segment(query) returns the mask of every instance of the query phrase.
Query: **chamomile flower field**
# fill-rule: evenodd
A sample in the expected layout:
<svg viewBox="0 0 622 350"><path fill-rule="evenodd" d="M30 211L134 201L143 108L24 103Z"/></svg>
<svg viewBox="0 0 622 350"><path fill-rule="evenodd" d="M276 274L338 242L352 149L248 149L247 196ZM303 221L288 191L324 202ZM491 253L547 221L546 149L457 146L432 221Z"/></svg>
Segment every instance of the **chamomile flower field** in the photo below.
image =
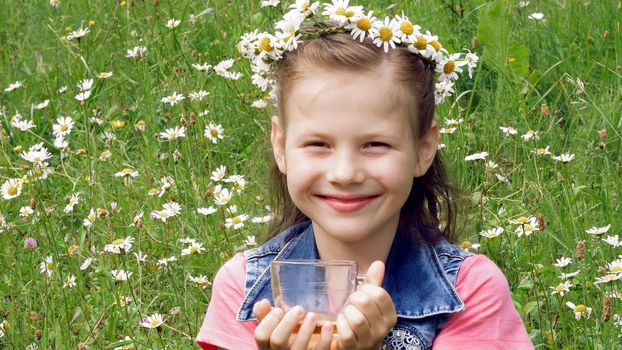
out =
<svg viewBox="0 0 622 350"><path fill-rule="evenodd" d="M0 31L0 349L192 349L210 297L211 282L220 265L232 255L261 243L275 213L271 210L268 186L270 116L275 112L267 96L251 84L253 72L235 48L242 34L254 30L271 31L291 2L219 0L1 1ZM436 117L442 131L441 153L448 167L451 181L463 190L458 243L466 250L489 255L508 277L514 302L537 349L622 349L622 180L622 1L590 1L378 0L356 3L374 11L376 17L403 15L436 35L449 51L480 55L471 80L456 81L455 94L439 107Z"/></svg>

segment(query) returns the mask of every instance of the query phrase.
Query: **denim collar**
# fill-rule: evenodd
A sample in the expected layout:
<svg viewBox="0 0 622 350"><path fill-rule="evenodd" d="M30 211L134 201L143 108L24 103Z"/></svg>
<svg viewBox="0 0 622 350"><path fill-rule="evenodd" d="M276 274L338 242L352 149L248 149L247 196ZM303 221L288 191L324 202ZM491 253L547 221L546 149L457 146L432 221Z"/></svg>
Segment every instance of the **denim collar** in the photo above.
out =
<svg viewBox="0 0 622 350"><path fill-rule="evenodd" d="M435 248L436 244L450 244L445 241L433 244L412 242L402 232L398 231L393 242L386 264L385 275L382 286L390 295L395 306L398 317L410 319L418 319L434 315L453 313L464 310L464 303L460 299L452 283L443 269ZM252 308L255 303L265 298L273 302L270 283L269 261L291 259L319 259L312 226L310 222L304 222L293 227L272 239L260 247L244 252L247 259L247 276L245 297L237 316L238 320L243 321L254 320ZM248 274L248 264L252 259L267 260L265 264L259 264L266 268L251 275Z"/></svg>

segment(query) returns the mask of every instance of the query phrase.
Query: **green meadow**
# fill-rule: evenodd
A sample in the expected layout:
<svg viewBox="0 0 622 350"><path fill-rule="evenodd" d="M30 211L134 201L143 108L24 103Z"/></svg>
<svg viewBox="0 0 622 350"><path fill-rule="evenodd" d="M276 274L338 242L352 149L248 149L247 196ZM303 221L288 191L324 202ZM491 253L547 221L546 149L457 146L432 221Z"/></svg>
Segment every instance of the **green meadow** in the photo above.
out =
<svg viewBox="0 0 622 350"><path fill-rule="evenodd" d="M198 349L194 342L211 295L211 282L220 265L234 254L262 243L272 214L268 186L270 117L274 112L265 95L251 84L251 69L235 48L240 36L255 29L271 32L290 2L263 8L260 1L210 0L0 1L0 221L0 349ZM457 245L489 256L506 274L515 304L537 349L622 349L622 99L622 2L618 0L586 0L530 1L436 0L386 1L354 1L380 17L405 14L424 29L433 32L450 52L475 52L481 57L471 79L460 79L455 86L456 94L438 109L436 118L443 131L441 152L449 170L451 182L463 190Z"/></svg>

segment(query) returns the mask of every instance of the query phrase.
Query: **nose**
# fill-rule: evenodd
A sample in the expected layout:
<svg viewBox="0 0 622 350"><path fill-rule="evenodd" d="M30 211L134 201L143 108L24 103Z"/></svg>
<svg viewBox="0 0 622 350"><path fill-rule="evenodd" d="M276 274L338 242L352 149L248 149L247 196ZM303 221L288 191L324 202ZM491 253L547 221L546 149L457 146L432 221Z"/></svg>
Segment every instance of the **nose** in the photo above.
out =
<svg viewBox="0 0 622 350"><path fill-rule="evenodd" d="M326 172L326 178L329 182L342 185L361 183L365 181L366 175L362 160L354 152L344 151L336 152L330 157L331 161L327 164L328 168Z"/></svg>

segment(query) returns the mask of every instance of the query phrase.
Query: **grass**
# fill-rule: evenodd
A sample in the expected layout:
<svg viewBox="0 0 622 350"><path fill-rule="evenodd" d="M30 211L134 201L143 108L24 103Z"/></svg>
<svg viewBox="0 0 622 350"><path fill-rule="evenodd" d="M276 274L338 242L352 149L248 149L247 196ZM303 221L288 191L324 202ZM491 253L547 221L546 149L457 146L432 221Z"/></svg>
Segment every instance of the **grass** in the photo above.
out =
<svg viewBox="0 0 622 350"><path fill-rule="evenodd" d="M210 285L191 282L188 276L213 278L220 265L237 251L246 249L249 235L260 241L266 225L248 222L239 230L224 227L225 219L234 217L222 207L207 217L195 209L214 205L212 171L225 164L227 175L245 175L245 188L231 197L239 212L255 217L266 215L269 196L266 185L267 133L271 111L251 107L252 102L263 97L250 86L250 68L239 59L231 70L243 74L239 81L196 70L191 64L215 64L227 58L238 58L234 45L241 34L258 27L268 29L282 10L259 7L259 1L63 1L55 8L45 2L23 1L19 6L0 0L4 12L0 27L0 88L19 80L25 86L0 94L0 183L27 175L33 166L19 155L41 141L52 155L46 180L29 174L17 198L0 200L4 222L0 231L0 321L5 320L0 346L19 349L36 344L41 348L114 348L130 342L141 348L191 348L210 298ZM470 201L460 232L460 240L481 244L479 251L491 257L507 275L516 305L537 349L612 349L620 347L621 281L595 284L596 277L622 274L616 260L622 251L602 239L620 234L622 151L622 47L620 2L532 1L524 8L515 1L419 1L407 2L370 1L375 15L407 14L424 28L433 31L452 52L466 47L482 56L473 80L460 83L461 99L441 106L436 119L446 128L448 119L463 119L453 134L443 134L444 154L453 182L462 188ZM58 116L70 116L75 123L64 152L54 147L52 128ZM538 219L542 230L518 237L513 219L532 216ZM135 238L131 252L124 254L103 253L106 245L128 236ZM172 200L181 205L181 213L164 221L149 217ZM159 312L167 320L158 332L139 326L140 319ZM83 104L75 99L77 82L93 78L92 95ZM203 134L208 123L222 124L225 137L214 145ZM562 297L550 289L561 283L560 273L575 272L569 292ZM487 170L483 160L466 162L463 157L483 150L499 167ZM166 129L186 125L186 136L166 142L159 134ZM591 317L576 320L566 301L592 308ZM531 151L548 146L553 155L574 154L574 159L565 163ZM204 252L180 255L191 244L179 242L187 236L203 244ZM37 126L23 132L10 124L16 113ZM114 281L110 271L122 269L133 273L127 282ZM139 45L148 48L141 59L127 58L127 51ZM496 227L506 230L497 238L482 238L480 231ZM173 106L160 102L177 91L187 97ZM40 265L49 255L54 261L50 277L40 272ZM67 34L83 26L91 31L79 39L66 40ZM71 194L80 193L80 201L71 211L63 212ZM134 179L113 176L126 167L139 173ZM600 235L587 234L586 229L611 225L610 231ZM82 223L92 209L100 211L89 229ZM571 265L561 268L553 265L561 256L573 259ZM191 102L188 93L204 90L210 95ZM172 176L175 182L162 193L162 177ZM76 275L75 288L62 288L69 275ZM164 25L171 17L182 21L174 30ZM506 137L500 127L514 127L519 134ZM529 130L538 131L539 139L521 139ZM545 21L529 20L528 15L542 11ZM79 269L88 256L96 259L86 270ZM29 236L37 241L37 248L23 247ZM31 107L49 99L49 105L41 110ZM139 251L148 256L142 263L133 255ZM112 71L110 79L97 78L98 73ZM33 214L19 216L23 207L31 207ZM125 307L118 301L126 296L132 299ZM177 257L164 266L162 259ZM99 117L100 125L89 120ZM144 124L144 132L134 126Z"/></svg>

